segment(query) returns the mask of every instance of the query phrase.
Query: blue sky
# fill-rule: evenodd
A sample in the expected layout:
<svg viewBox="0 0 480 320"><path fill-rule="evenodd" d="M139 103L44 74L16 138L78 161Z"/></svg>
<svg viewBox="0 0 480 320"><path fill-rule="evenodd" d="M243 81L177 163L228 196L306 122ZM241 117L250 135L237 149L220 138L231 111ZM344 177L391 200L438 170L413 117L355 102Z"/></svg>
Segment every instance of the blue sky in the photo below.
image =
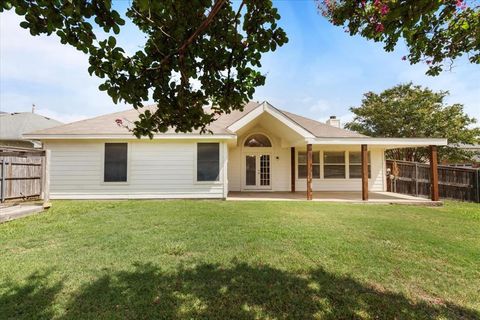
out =
<svg viewBox="0 0 480 320"><path fill-rule="evenodd" d="M449 103L463 103L468 114L480 119L480 65L469 64L465 59L457 60L453 71L443 73L437 77L425 76L426 65L419 64L412 66L401 58L406 52L402 44L392 54L384 51L381 44L372 42L359 37L351 37L340 28L332 26L317 12L313 1L275 1L282 18L280 24L288 33L289 43L275 51L264 56L262 70L268 76L266 85L257 89L255 100L267 100L276 107L319 120L324 121L331 115L337 115L344 123L352 118L349 107L360 105L363 93L370 91L379 92L400 83L409 81L435 89L450 91ZM0 111L30 111L32 103L36 104L38 113L68 122L128 108L124 105L114 105L106 94L97 90L101 80L87 74L88 61L85 55L68 46L61 45L56 37L33 37L25 30L18 26L20 19L12 12L0 14ZM129 51L137 50L142 45L142 37L133 25L127 24L118 42ZM117 1L116 6L122 11L128 1Z"/></svg>

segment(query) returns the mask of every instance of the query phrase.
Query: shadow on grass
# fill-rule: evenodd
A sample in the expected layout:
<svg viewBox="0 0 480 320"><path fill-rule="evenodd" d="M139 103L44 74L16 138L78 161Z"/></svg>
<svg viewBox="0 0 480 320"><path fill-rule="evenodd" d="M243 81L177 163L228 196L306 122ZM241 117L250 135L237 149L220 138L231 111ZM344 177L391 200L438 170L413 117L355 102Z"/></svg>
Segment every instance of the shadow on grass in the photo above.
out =
<svg viewBox="0 0 480 320"><path fill-rule="evenodd" d="M10 281L0 285L0 289L3 293L0 297L0 319L48 319L53 317L53 311L52 307L56 295L62 290L62 280L53 284L47 282L51 271L41 273L37 272L32 274L25 280L25 284L17 284Z"/></svg>
<svg viewBox="0 0 480 320"><path fill-rule="evenodd" d="M450 303L434 304L423 302L415 303L400 294L380 290L364 285L349 277L340 277L318 269L304 275L287 272L267 266L254 266L243 263L234 263L232 267L226 268L215 265L202 264L194 268L180 270L174 274L162 272L158 267L148 264L136 265L135 270L130 272L119 272L105 276L80 288L64 308L61 319L174 319L178 318L193 319L252 319L265 318L288 319L309 319L313 318L332 319L372 318L377 319L418 319L447 318L476 319L480 317L480 313ZM12 286L6 295L0 297L0 314L14 319L50 318L53 314L55 296L63 287L58 283L48 287L38 274L30 277L25 286Z"/></svg>

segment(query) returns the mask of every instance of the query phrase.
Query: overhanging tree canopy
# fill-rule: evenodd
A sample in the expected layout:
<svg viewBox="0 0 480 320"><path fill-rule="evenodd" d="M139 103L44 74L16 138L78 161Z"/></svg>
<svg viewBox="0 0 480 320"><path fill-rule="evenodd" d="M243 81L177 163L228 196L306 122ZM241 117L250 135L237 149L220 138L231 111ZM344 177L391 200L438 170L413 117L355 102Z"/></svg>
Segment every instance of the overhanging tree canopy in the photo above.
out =
<svg viewBox="0 0 480 320"><path fill-rule="evenodd" d="M457 58L466 54L471 63L480 64L480 2L476 0L316 0L319 10L333 25L342 26L352 35L358 35L385 44L384 49L388 51L393 51L399 40L404 39L407 47L409 54L403 58L413 64L424 61L429 67L427 74L432 75L438 75L442 70L449 69Z"/></svg>
<svg viewBox="0 0 480 320"><path fill-rule="evenodd" d="M196 0L188 1L166 0L133 0L125 15L147 36L143 49L129 55L118 45L115 36L125 22L117 11L112 8L111 1L99 0L84 1L22 0L1 1L0 11L14 8L16 13L26 18L20 25L34 35L55 33L63 44L68 44L88 54L90 64L88 72L106 80L100 86L100 90L106 91L115 103L122 101L140 109L150 98L159 106L153 113L146 109L132 131L138 137L168 130L170 126L181 132L203 129L220 113L242 108L244 103L253 98L255 88L264 84L266 78L258 70L263 53L272 51L287 42L286 34L277 24L280 16L269 0L244 0L235 3L225 0ZM99 40L95 32L95 26L102 28L104 32L111 34L106 40ZM206 113L203 108L207 103L212 105L211 112Z"/></svg>
<svg viewBox="0 0 480 320"><path fill-rule="evenodd" d="M106 80L100 85L100 90L106 91L115 103L121 101L140 109L148 101L153 100L158 108L153 111L144 110L132 131L138 137L166 131L171 126L181 133L204 128L219 114L242 108L244 102L252 98L256 87L265 84L265 76L259 72L262 54L274 50L288 41L285 31L277 25L280 16L270 0L161 0L132 0L125 15L147 36L144 48L129 55L117 43L116 37L125 21L112 6L112 0L5 0L0 2L0 12L12 9L25 20L19 24L33 35L58 35L60 41L86 53L89 57L89 73ZM345 27L352 35L359 34L365 38L384 42L386 51L392 51L401 37L405 40L410 53L404 58L415 64L423 60L430 65L428 73L435 76L445 68L445 63L467 54L471 63L480 63L480 14L478 1L454 0L316 0L322 12L333 24ZM107 39L99 40L98 27L108 34ZM207 112L202 108L208 104L212 105L212 112Z"/></svg>

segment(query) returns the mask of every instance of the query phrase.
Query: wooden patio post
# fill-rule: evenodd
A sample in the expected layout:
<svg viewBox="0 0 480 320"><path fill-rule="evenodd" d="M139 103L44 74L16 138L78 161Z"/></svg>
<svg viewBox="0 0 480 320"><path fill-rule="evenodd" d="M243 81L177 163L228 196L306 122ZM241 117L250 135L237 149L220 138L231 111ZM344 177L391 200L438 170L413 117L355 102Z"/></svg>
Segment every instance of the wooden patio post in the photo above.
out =
<svg viewBox="0 0 480 320"><path fill-rule="evenodd" d="M295 147L291 147L291 192L295 192L295 155Z"/></svg>
<svg viewBox="0 0 480 320"><path fill-rule="evenodd" d="M434 201L439 201L438 177L438 161L437 150L437 146L433 145L429 145L430 153L430 170L431 180L430 178L431 186L431 200Z"/></svg>
<svg viewBox="0 0 480 320"><path fill-rule="evenodd" d="M312 156L313 158L312 149L312 144L307 144L307 200L312 200L313 196L312 191L312 165L313 161Z"/></svg>
<svg viewBox="0 0 480 320"><path fill-rule="evenodd" d="M361 171L362 183L362 200L364 201L368 201L368 152L367 145L362 143L361 148L361 167L362 173Z"/></svg>

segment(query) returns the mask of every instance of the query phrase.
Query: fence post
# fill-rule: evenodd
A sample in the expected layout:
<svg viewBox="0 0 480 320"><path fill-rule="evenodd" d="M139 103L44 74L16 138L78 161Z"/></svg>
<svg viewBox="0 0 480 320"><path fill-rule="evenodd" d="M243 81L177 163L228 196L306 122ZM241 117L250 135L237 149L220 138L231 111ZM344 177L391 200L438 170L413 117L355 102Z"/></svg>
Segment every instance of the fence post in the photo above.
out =
<svg viewBox="0 0 480 320"><path fill-rule="evenodd" d="M477 203L480 203L480 169L477 169L476 172L476 187L475 185L477 198Z"/></svg>
<svg viewBox="0 0 480 320"><path fill-rule="evenodd" d="M1 189L0 194L1 192L0 198L2 204L5 200L6 182L5 178L6 174L6 160L2 159L2 168L1 185Z"/></svg>
<svg viewBox="0 0 480 320"><path fill-rule="evenodd" d="M418 187L418 165L419 164L415 163L415 194L418 198L419 185Z"/></svg>

